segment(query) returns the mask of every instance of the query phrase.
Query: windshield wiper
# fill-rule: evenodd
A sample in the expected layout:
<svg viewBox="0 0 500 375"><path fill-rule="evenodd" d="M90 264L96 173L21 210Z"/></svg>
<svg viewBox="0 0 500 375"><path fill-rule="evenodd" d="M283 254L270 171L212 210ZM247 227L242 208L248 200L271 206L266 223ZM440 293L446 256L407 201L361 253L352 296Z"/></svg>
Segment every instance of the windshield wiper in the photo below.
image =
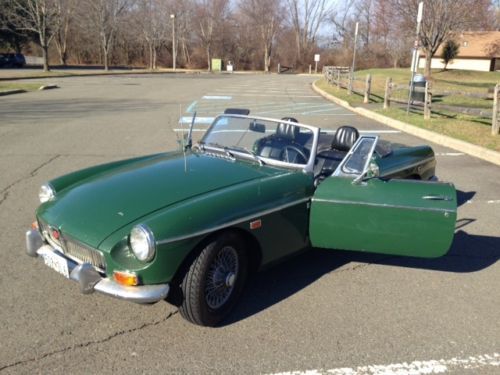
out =
<svg viewBox="0 0 500 375"><path fill-rule="evenodd" d="M252 159L258 162L261 166L265 164L264 162L254 151L242 146L232 146L230 147L238 152L240 152L242 151L251 156L252 156Z"/></svg>

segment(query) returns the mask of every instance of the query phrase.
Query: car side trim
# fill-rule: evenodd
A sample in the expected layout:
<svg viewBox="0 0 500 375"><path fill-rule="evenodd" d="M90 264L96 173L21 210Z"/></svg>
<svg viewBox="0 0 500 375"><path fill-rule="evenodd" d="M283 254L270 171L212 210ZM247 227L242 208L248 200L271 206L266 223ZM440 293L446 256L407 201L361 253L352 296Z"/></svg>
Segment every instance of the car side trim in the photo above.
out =
<svg viewBox="0 0 500 375"><path fill-rule="evenodd" d="M430 207L416 207L400 205L395 205L378 203L364 202L343 200L327 199L314 199L313 197L312 202L319 202L335 204L354 205L358 205L375 207L379 207L400 209L422 211L431 211L449 213L454 213L453 210L446 209L442 209Z"/></svg>
<svg viewBox="0 0 500 375"><path fill-rule="evenodd" d="M258 217L265 216L274 212L282 210L303 203L311 201L311 197L301 199L270 209L258 212L252 214L223 224L186 235L179 236L166 239L162 240L156 242L157 245L162 245L179 241L203 235L223 229L247 221L249 221Z"/></svg>

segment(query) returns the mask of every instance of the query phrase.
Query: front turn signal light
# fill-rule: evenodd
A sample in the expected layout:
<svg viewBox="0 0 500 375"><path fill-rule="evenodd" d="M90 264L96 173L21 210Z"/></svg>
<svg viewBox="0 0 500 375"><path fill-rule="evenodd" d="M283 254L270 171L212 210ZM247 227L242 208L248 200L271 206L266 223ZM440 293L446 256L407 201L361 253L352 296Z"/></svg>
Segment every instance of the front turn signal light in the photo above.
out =
<svg viewBox="0 0 500 375"><path fill-rule="evenodd" d="M112 274L116 282L122 285L127 286L135 286L139 284L138 280L138 276L132 273L125 272L121 271L116 271Z"/></svg>

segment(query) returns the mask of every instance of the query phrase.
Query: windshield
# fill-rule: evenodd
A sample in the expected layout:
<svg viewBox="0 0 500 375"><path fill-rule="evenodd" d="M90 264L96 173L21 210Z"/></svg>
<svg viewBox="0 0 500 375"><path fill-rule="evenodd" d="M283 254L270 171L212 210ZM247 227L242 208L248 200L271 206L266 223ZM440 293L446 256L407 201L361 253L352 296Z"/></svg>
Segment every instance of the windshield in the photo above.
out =
<svg viewBox="0 0 500 375"><path fill-rule="evenodd" d="M234 158L241 157L255 160L262 164L269 164L287 167L301 168L312 167L314 160L313 151L317 145L318 129L313 127L293 122L237 115L223 115L216 118L216 119L200 142L200 150L216 150Z"/></svg>

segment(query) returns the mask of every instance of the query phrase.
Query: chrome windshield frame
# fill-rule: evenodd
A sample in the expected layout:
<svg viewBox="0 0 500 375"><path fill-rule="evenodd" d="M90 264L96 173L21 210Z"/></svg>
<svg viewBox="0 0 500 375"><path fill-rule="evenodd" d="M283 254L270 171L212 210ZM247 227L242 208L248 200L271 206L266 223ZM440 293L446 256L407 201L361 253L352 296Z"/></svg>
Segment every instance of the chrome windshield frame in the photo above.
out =
<svg viewBox="0 0 500 375"><path fill-rule="evenodd" d="M266 157L258 156L265 164L278 167L298 169L306 173L313 173L314 165L316 157L317 148L320 132L320 128L306 124L282 120L280 119L256 116L232 114L221 114L216 117L205 133L199 143L203 143L206 137L220 118L234 118L263 121L278 123L282 123L300 127L310 130L313 134L313 138L309 158L306 164L298 164L286 162ZM244 151L240 151L236 148L234 149L230 148L231 154L232 154L244 157L252 161L253 157Z"/></svg>

